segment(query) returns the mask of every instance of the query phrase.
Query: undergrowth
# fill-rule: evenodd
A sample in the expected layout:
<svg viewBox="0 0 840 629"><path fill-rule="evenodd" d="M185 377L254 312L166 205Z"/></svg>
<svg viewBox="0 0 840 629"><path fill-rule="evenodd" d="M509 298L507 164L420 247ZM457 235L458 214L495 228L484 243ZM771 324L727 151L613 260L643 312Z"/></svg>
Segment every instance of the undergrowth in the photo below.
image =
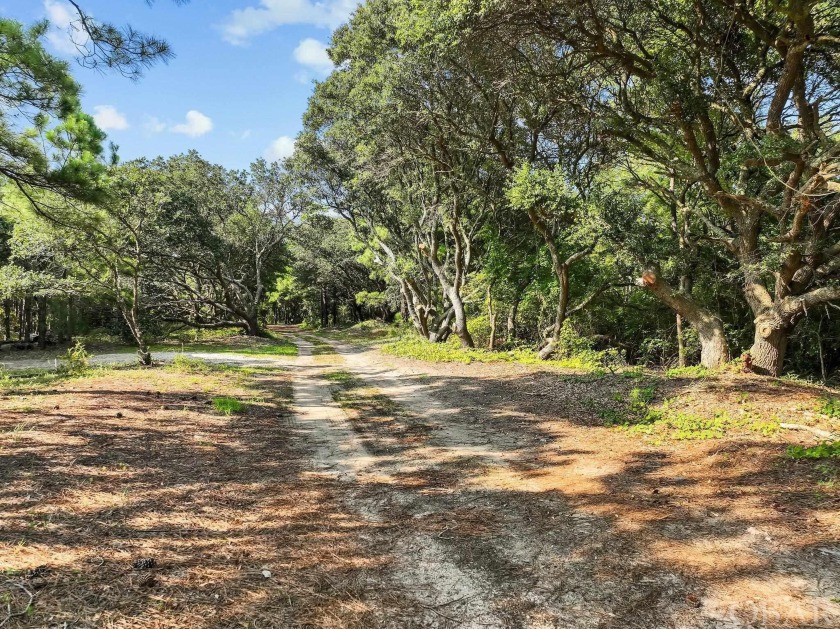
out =
<svg viewBox="0 0 840 629"><path fill-rule="evenodd" d="M488 363L493 362L507 362L511 363L549 365L566 369L591 370L604 368L604 358L600 352L591 352L553 360L540 360L536 352L529 349L515 349L507 351L492 351L484 349L460 347L457 337L452 337L444 343L432 343L419 338L405 338L383 345L382 351L392 355L431 362L459 362L465 364L476 362Z"/></svg>
<svg viewBox="0 0 840 629"><path fill-rule="evenodd" d="M772 436L780 430L780 420L776 417L764 418L750 406L747 400L742 401L740 413L734 416L725 411L715 411L710 417L684 411L678 408L679 399L666 399L657 407L651 406L657 392L654 385L631 388L626 397L619 393L613 395L613 402L619 403L607 406L599 405L597 412L605 425L617 427L631 433L660 439L683 440L714 439L723 437L730 432L741 431L757 432L765 436ZM598 404L592 400L591 405Z"/></svg>
<svg viewBox="0 0 840 629"><path fill-rule="evenodd" d="M840 441L834 442L824 442L814 446L808 447L796 445L790 445L787 449L787 457L794 459L825 459L840 458Z"/></svg>
<svg viewBox="0 0 840 629"><path fill-rule="evenodd" d="M826 397L821 399L818 409L817 409L820 414L827 416L833 419L840 419L840 398L832 397Z"/></svg>
<svg viewBox="0 0 840 629"><path fill-rule="evenodd" d="M243 376L252 376L260 374L269 374L276 373L278 369L275 367L246 367L244 366L210 362L200 358L194 358L183 354L179 354L169 363L165 366L165 370L187 374L195 374L228 373L232 375Z"/></svg>
<svg viewBox="0 0 840 629"><path fill-rule="evenodd" d="M710 376L713 372L705 367L699 365L694 366L672 368L667 370L665 375L669 378L701 378Z"/></svg>
<svg viewBox="0 0 840 629"><path fill-rule="evenodd" d="M58 370L61 372L71 375L82 375L89 367L89 362L92 356L87 350L84 344L77 340L74 346L68 349L65 353L58 356L58 360L62 363Z"/></svg>
<svg viewBox="0 0 840 629"><path fill-rule="evenodd" d="M135 366L109 366L99 365L72 372L52 369L34 368L7 370L0 370L0 393L7 394L17 394L42 389L49 386L72 380L102 376L106 375L114 371L133 368Z"/></svg>
<svg viewBox="0 0 840 629"><path fill-rule="evenodd" d="M322 332L331 338L347 342L373 342L398 339L413 333L409 329L403 326L391 325L375 320L368 320L356 324L347 328L331 330Z"/></svg>

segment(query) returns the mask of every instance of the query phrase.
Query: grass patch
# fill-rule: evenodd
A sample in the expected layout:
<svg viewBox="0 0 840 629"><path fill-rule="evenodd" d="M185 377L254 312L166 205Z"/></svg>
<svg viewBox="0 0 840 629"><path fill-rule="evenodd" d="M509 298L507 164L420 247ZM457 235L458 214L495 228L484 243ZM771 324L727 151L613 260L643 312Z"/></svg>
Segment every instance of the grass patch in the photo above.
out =
<svg viewBox="0 0 840 629"><path fill-rule="evenodd" d="M676 379L683 378L687 379L696 378L704 378L712 375L712 371L700 365L694 366L680 367L668 369L665 374L667 378L672 378Z"/></svg>
<svg viewBox="0 0 840 629"><path fill-rule="evenodd" d="M97 366L71 372L63 370L36 368L17 369L5 371L0 370L0 393L7 394L19 394L43 389L53 385L72 380L106 375L117 370L131 368L135 365L123 365L119 366Z"/></svg>
<svg viewBox="0 0 840 629"><path fill-rule="evenodd" d="M312 356L319 356L332 355L337 353L332 345L315 336L308 335L304 338L313 345Z"/></svg>
<svg viewBox="0 0 840 629"><path fill-rule="evenodd" d="M168 371L189 375L227 374L241 384L249 378L258 375L270 375L278 373L278 368L269 366L244 366L210 362L200 358L195 358L184 355L178 355L163 368Z"/></svg>
<svg viewBox="0 0 840 629"><path fill-rule="evenodd" d="M815 446L807 447L796 445L789 445L786 452L787 457L793 459L827 459L840 458L840 441L834 442L824 442Z"/></svg>
<svg viewBox="0 0 840 629"><path fill-rule="evenodd" d="M404 337L413 333L409 328L395 325L391 325L375 320L368 320L356 324L348 328L328 330L321 330L319 333L330 338L346 342L355 343L380 343L386 341L390 341Z"/></svg>
<svg viewBox="0 0 840 629"><path fill-rule="evenodd" d="M491 363L511 363L541 365L549 365L561 368L588 371L604 368L603 357L600 352L589 352L576 356L552 360L540 360L536 352L528 349L517 349L506 351L493 351L476 348L461 348L456 337L451 337L446 343L432 343L419 338L406 338L385 344L382 348L383 352L400 357L409 358L431 362L459 362L467 365L474 362Z"/></svg>
<svg viewBox="0 0 840 629"><path fill-rule="evenodd" d="M297 356L298 352L297 347L287 339L255 339L240 337L232 337L232 343L208 342L169 344L157 344L151 347L151 352L177 351L187 353L222 353L239 354L249 356Z"/></svg>
<svg viewBox="0 0 840 629"><path fill-rule="evenodd" d="M338 371L336 372L332 372L325 374L325 378L331 382L339 384L349 384L353 380L353 376L349 372L343 371Z"/></svg>
<svg viewBox="0 0 840 629"><path fill-rule="evenodd" d="M216 366L202 359L194 358L184 355L177 355L167 366L168 370L181 373L194 374L204 374L213 372Z"/></svg>
<svg viewBox="0 0 840 629"><path fill-rule="evenodd" d="M219 396L221 397L216 397L212 400L214 408L218 411L228 416L235 413L243 413L246 408L245 404L236 398L225 396Z"/></svg>

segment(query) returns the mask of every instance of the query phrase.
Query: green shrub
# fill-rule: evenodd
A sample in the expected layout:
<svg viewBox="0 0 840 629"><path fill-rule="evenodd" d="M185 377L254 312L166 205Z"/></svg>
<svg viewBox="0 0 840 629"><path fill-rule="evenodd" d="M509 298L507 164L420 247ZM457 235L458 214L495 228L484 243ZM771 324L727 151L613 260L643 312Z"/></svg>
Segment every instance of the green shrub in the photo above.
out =
<svg viewBox="0 0 840 629"><path fill-rule="evenodd" d="M468 322L468 329L476 346L480 348L487 348L489 343L491 333L491 329L489 316L485 315L471 318Z"/></svg>
<svg viewBox="0 0 840 629"><path fill-rule="evenodd" d="M199 342L216 341L238 336L242 336L242 328L233 327L228 328L206 329L199 328L193 329L186 329L180 328L175 332L168 334L167 337L171 339L185 344Z"/></svg>
<svg viewBox="0 0 840 629"><path fill-rule="evenodd" d="M92 355L86 350L85 346L81 341L77 341L74 346L70 348L63 354L57 357L62 363L60 369L63 373L72 374L80 374L85 372L89 367L89 362Z"/></svg>

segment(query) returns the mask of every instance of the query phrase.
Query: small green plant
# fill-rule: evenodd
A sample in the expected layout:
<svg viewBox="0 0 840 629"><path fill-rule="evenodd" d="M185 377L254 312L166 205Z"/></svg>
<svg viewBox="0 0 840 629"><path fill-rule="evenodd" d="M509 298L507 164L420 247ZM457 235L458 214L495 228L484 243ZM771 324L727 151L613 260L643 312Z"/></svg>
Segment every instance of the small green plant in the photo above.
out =
<svg viewBox="0 0 840 629"><path fill-rule="evenodd" d="M344 384L349 382L352 380L353 376L349 373L345 371L336 371L325 374L325 378L330 381L340 384Z"/></svg>
<svg viewBox="0 0 840 629"><path fill-rule="evenodd" d="M234 398L226 396L222 396L213 398L213 405L216 410L230 416L231 414L244 412L246 405L240 401Z"/></svg>
<svg viewBox="0 0 840 629"><path fill-rule="evenodd" d="M710 376L712 372L708 369L700 365L695 366L679 367L668 369L666 372L666 377L675 379L680 378L702 378Z"/></svg>
<svg viewBox="0 0 840 629"><path fill-rule="evenodd" d="M624 423L624 416L620 411L610 408L603 408L597 411L599 417L604 423L607 426L614 426Z"/></svg>
<svg viewBox="0 0 840 629"><path fill-rule="evenodd" d="M642 410L652 401L656 394L656 390L654 386L649 386L647 387L636 387L632 389L629 394L629 399L631 407Z"/></svg>
<svg viewBox="0 0 840 629"><path fill-rule="evenodd" d="M835 419L840 419L840 398L832 397L827 397L821 399L818 409L819 413Z"/></svg>
<svg viewBox="0 0 840 629"><path fill-rule="evenodd" d="M795 459L821 459L840 458L840 441L834 442L824 442L815 446L807 447L796 445L789 445L786 453L788 458Z"/></svg>
<svg viewBox="0 0 840 629"><path fill-rule="evenodd" d="M70 348L57 359L63 362L59 370L66 374L75 375L84 373L89 367L89 361L92 356L86 349L84 345L81 341L77 341L74 346Z"/></svg>
<svg viewBox="0 0 840 629"><path fill-rule="evenodd" d="M640 379L645 377L645 373L643 368L639 366L636 367L628 368L621 372L621 374L624 378L631 379Z"/></svg>
<svg viewBox="0 0 840 629"><path fill-rule="evenodd" d="M758 414L745 408L743 412L734 418L724 411L715 412L712 417L706 417L683 411L676 407L680 401L666 398L658 408L651 408L651 404L656 395L655 385L632 388L628 393L626 401L621 409L605 408L598 411L599 416L607 426L619 426L630 433L677 440L711 439L720 438L734 430L747 430L760 433L765 436L770 436L779 431L779 420L776 416L764 421ZM622 398L619 393L613 399L620 402Z"/></svg>

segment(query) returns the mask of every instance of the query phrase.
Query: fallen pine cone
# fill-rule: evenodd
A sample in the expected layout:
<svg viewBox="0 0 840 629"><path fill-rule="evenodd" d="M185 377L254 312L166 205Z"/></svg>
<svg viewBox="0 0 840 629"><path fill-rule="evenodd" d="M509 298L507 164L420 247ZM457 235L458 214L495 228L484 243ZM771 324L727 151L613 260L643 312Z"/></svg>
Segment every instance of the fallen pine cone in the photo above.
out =
<svg viewBox="0 0 840 629"><path fill-rule="evenodd" d="M25 579L29 580L42 578L48 575L50 571L50 567L43 565L30 570L25 574Z"/></svg>
<svg viewBox="0 0 840 629"><path fill-rule="evenodd" d="M136 570L148 570L154 568L156 565L156 560L153 558L138 558L132 562L132 568Z"/></svg>

